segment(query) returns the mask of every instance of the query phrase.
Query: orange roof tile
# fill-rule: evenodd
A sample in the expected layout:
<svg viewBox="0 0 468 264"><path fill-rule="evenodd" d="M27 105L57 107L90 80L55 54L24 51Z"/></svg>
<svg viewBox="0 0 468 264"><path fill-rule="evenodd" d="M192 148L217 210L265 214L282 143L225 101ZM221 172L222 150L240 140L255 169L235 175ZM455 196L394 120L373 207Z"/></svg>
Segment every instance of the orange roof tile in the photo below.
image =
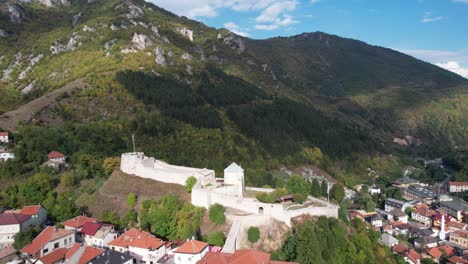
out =
<svg viewBox="0 0 468 264"><path fill-rule="evenodd" d="M448 185L450 186L454 185L452 186L468 186L468 182L459 182L449 181Z"/></svg>
<svg viewBox="0 0 468 264"><path fill-rule="evenodd" d="M78 264L86 264L100 255L105 252L105 250L97 248L87 246L84 251L79 260Z"/></svg>
<svg viewBox="0 0 468 264"><path fill-rule="evenodd" d="M459 229L465 229L463 228L467 225L464 223L463 223L451 221L452 222L447 223L447 227L453 227Z"/></svg>
<svg viewBox="0 0 468 264"><path fill-rule="evenodd" d="M392 250L397 253L400 254L404 253L407 249L408 251L408 247L406 245L402 244L397 244L393 246Z"/></svg>
<svg viewBox="0 0 468 264"><path fill-rule="evenodd" d="M468 231L466 230L456 230L453 232L451 233L454 234L460 237L467 238L468 238Z"/></svg>
<svg viewBox="0 0 468 264"><path fill-rule="evenodd" d="M55 228L56 227L48 226L29 244L24 247L21 251L22 253L26 253L31 255L35 255L41 248L49 242L53 241L66 236L75 233L72 231L61 229L57 229Z"/></svg>
<svg viewBox="0 0 468 264"><path fill-rule="evenodd" d="M434 247L430 249L427 251L427 255L428 254L432 257L436 259L439 259L443 254L438 248Z"/></svg>
<svg viewBox="0 0 468 264"><path fill-rule="evenodd" d="M203 242L195 240L190 240L181 245L180 247L176 249L175 253L193 254L197 254L201 252L207 247L208 247L208 243Z"/></svg>
<svg viewBox="0 0 468 264"><path fill-rule="evenodd" d="M464 260L463 258L456 256L454 256L448 259L449 263L456 264L464 264L468 263L468 261Z"/></svg>
<svg viewBox="0 0 468 264"><path fill-rule="evenodd" d="M446 245L441 245L443 246L439 246L438 249L443 253L447 254L447 256L450 256L448 257L455 255L455 253L456 253L454 248L450 246Z"/></svg>
<svg viewBox="0 0 468 264"><path fill-rule="evenodd" d="M23 208L21 210L21 214L30 215L37 215L39 212L41 208L41 205L35 205L31 206L23 206Z"/></svg>
<svg viewBox="0 0 468 264"><path fill-rule="evenodd" d="M0 136L7 136L10 134L7 132L0 132Z"/></svg>
<svg viewBox="0 0 468 264"><path fill-rule="evenodd" d="M70 248L67 253L66 252L65 259L69 260L67 259L69 259L79 250L81 246L80 243L74 243Z"/></svg>
<svg viewBox="0 0 468 264"><path fill-rule="evenodd" d="M40 261L44 264L53 264L65 259L65 256L68 250L69 249L64 248L60 248L40 258Z"/></svg>
<svg viewBox="0 0 468 264"><path fill-rule="evenodd" d="M270 254L250 249L243 249L245 250L240 250L236 251L233 255L230 263L235 264L259 264L268 263L270 260Z"/></svg>
<svg viewBox="0 0 468 264"><path fill-rule="evenodd" d="M95 222L98 220L95 218L93 218L85 216L77 216L77 217L70 219L64 222L63 223L64 226L75 228L80 228L84 226L87 222Z"/></svg>
<svg viewBox="0 0 468 264"><path fill-rule="evenodd" d="M149 233L138 229L132 228L123 234L112 241L108 243L108 245L126 248L130 246L134 247L152 249L157 249L166 244L165 242Z"/></svg>
<svg viewBox="0 0 468 264"><path fill-rule="evenodd" d="M414 262L412 263L418 263L421 258L420 254L419 254L415 251L414 250L410 250L407 255L408 258L412 261Z"/></svg>

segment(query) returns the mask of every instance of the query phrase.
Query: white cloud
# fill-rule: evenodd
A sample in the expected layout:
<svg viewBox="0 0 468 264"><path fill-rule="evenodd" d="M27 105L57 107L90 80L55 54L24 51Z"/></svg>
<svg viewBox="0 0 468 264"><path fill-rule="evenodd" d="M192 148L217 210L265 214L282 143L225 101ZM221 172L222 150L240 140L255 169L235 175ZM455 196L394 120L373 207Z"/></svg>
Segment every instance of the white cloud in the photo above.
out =
<svg viewBox="0 0 468 264"><path fill-rule="evenodd" d="M286 27L299 22L292 17L289 13L295 10L299 4L296 0L291 1L278 2L271 5L262 11L261 14L254 20L258 23L255 26L256 29L263 30L274 30L280 27Z"/></svg>
<svg viewBox="0 0 468 264"><path fill-rule="evenodd" d="M468 78L468 68L465 68L461 66L458 62L454 61L449 61L445 63L435 63L435 65L458 74L466 78Z"/></svg>
<svg viewBox="0 0 468 264"><path fill-rule="evenodd" d="M442 16L433 16L432 12L425 12L423 18L421 20L422 23L427 23L439 21L445 18Z"/></svg>
<svg viewBox="0 0 468 264"><path fill-rule="evenodd" d="M226 22L228 23L224 23L224 27L234 33L241 36L247 37L250 35L246 32L242 31L241 27L235 23L233 22Z"/></svg>

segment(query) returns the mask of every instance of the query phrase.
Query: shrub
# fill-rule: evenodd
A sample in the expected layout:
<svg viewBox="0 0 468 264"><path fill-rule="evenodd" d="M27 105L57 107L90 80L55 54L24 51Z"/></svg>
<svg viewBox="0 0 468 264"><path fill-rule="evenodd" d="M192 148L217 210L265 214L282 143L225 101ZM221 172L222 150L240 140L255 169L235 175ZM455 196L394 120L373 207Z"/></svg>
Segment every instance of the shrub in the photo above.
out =
<svg viewBox="0 0 468 264"><path fill-rule="evenodd" d="M217 232L208 234L204 237L204 241L211 245L218 246L223 246L225 241L225 238L223 233L221 232Z"/></svg>
<svg viewBox="0 0 468 264"><path fill-rule="evenodd" d="M192 176L188 178L187 179L185 185L186 191L189 193L191 193L193 187L196 183L197 179L193 176Z"/></svg>
<svg viewBox="0 0 468 264"><path fill-rule="evenodd" d="M304 195L300 194L293 194L293 199L295 203L297 203L301 204L305 201L306 197Z"/></svg>
<svg viewBox="0 0 468 264"><path fill-rule="evenodd" d="M248 240L252 243L256 243L260 238L260 231L258 227L250 227L248 230Z"/></svg>
<svg viewBox="0 0 468 264"><path fill-rule="evenodd" d="M220 225L225 223L225 217L224 213L225 209L224 206L216 203L217 204L212 205L209 210L209 220L213 222Z"/></svg>

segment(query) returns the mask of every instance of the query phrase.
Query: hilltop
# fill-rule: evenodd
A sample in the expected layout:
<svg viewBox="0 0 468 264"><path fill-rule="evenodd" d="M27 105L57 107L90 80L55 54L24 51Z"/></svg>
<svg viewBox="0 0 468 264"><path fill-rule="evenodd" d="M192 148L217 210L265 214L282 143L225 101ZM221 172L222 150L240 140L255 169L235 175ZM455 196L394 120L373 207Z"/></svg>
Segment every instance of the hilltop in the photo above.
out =
<svg viewBox="0 0 468 264"><path fill-rule="evenodd" d="M139 150L176 164L213 168L219 171L232 161L242 162L248 170L250 185L274 184L274 178L269 171L281 164L296 166L316 161L310 150L317 146L325 156L319 163L337 178L359 178L369 166L390 168L395 172L416 156L434 157L439 156L450 157L458 164L463 164L464 142L467 136L467 81L458 75L393 50L320 32L261 40L245 38L223 29L211 28L199 22L175 15L148 2L111 0L79 1L5 1L0 4L0 70L3 74L0 83L0 128L21 132L29 126L37 126L60 133L69 145L51 143L48 148L60 149L76 159L85 153L99 157L116 156L130 148L129 136L135 131ZM400 147L391 140L410 134L424 143L417 147ZM404 159L395 165L386 158L389 153ZM17 126L20 119L26 126Z"/></svg>

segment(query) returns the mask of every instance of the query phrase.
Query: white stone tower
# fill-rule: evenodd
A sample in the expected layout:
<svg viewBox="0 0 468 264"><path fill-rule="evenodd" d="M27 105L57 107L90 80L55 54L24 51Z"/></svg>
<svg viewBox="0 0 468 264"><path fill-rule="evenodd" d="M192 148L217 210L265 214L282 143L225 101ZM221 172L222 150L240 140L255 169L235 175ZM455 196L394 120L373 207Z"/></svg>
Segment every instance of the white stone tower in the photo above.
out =
<svg viewBox="0 0 468 264"><path fill-rule="evenodd" d="M240 166L235 163L233 163L226 168L225 167L224 174L224 183L227 185L231 185L234 187L235 193L238 197L243 197L245 187L244 186L244 170Z"/></svg>
<svg viewBox="0 0 468 264"><path fill-rule="evenodd" d="M443 211L441 212L442 214L440 226L439 238L442 240L445 240L446 236L445 231L445 212Z"/></svg>

